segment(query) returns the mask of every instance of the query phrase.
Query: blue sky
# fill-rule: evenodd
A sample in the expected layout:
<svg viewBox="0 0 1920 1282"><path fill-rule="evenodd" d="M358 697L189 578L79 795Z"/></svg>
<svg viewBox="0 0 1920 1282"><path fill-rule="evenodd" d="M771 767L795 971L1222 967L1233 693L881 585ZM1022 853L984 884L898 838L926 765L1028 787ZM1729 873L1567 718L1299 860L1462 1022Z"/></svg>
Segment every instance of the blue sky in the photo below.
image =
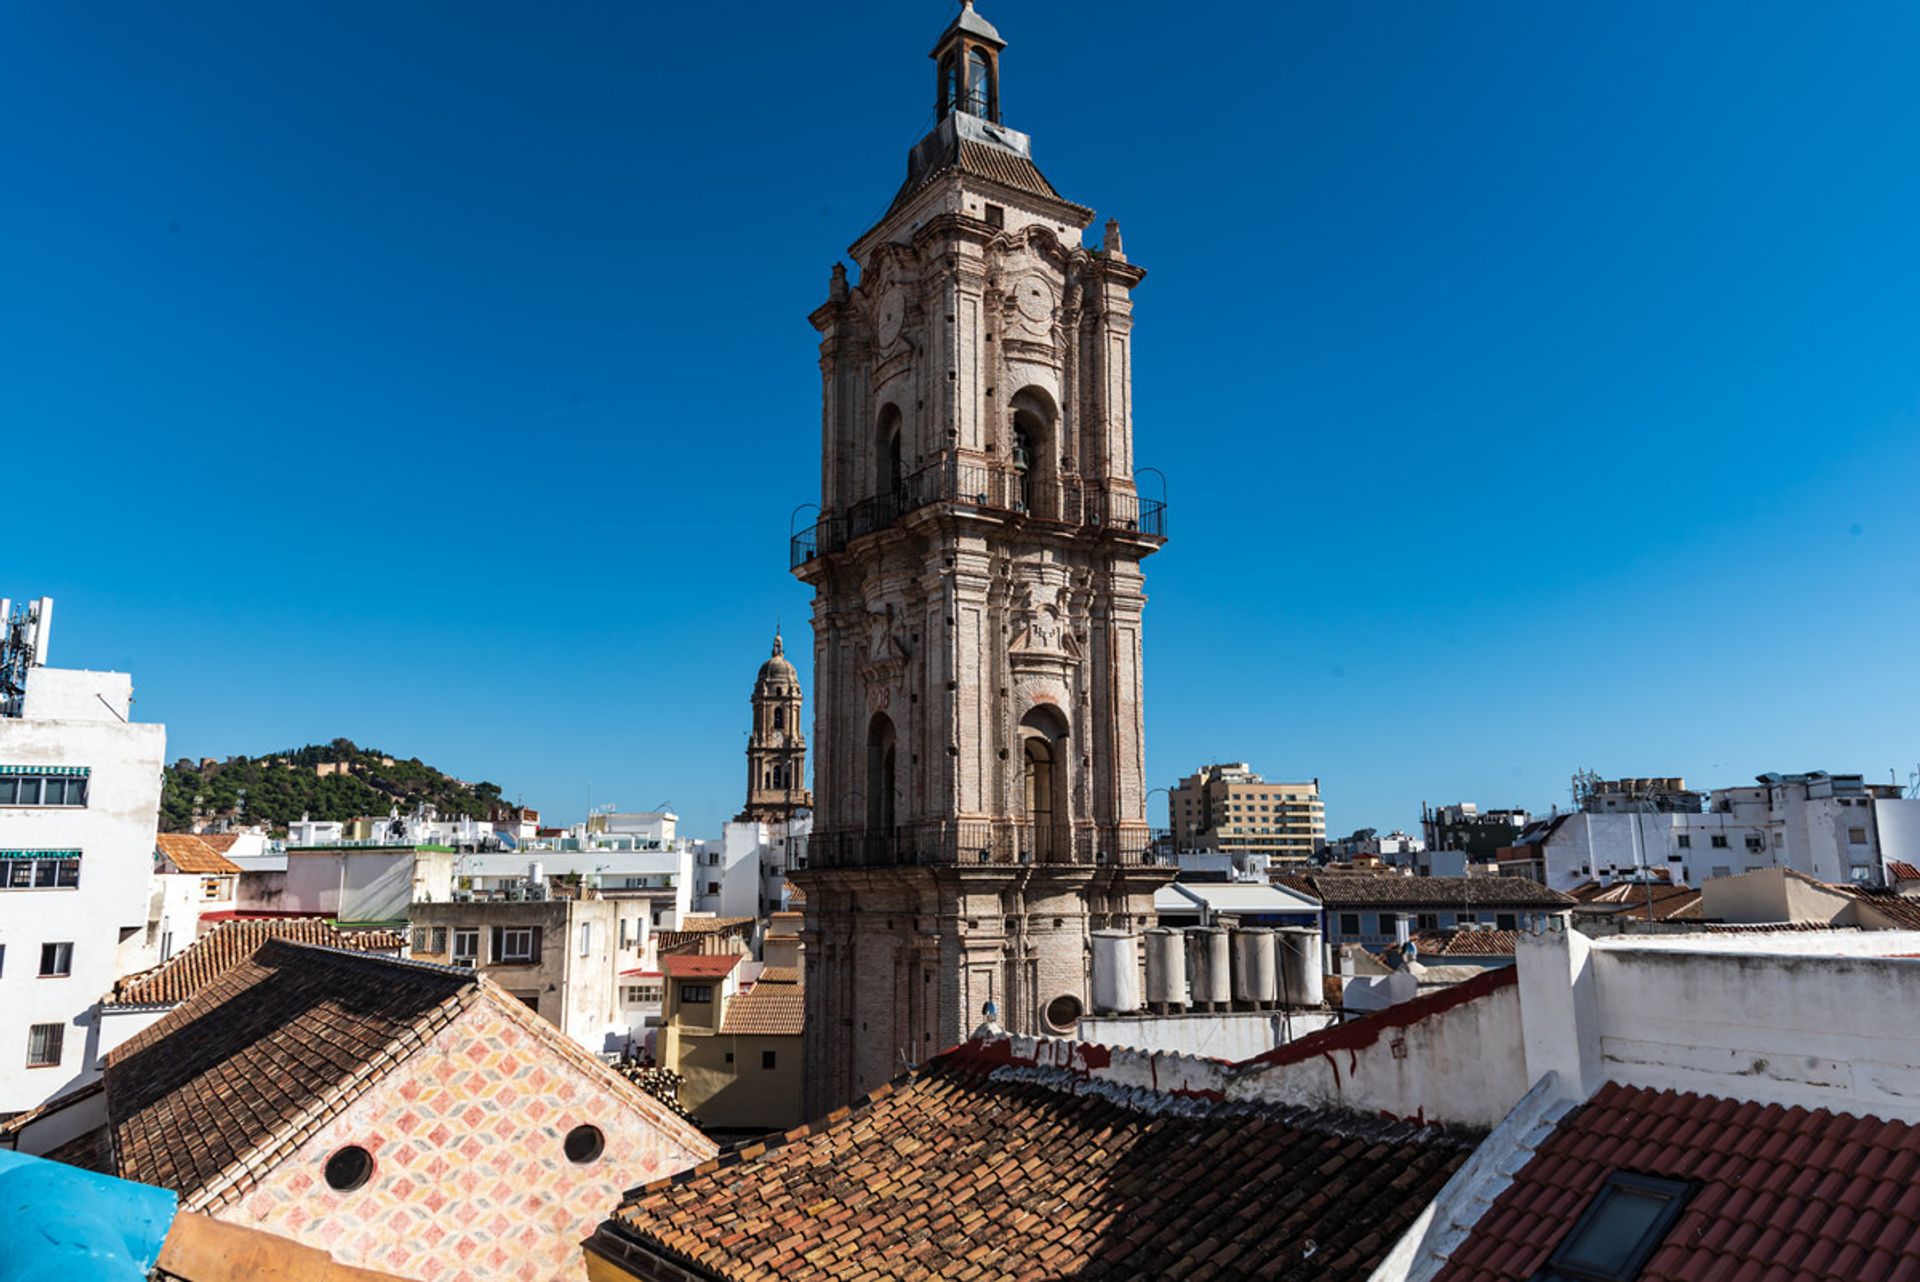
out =
<svg viewBox="0 0 1920 1282"><path fill-rule="evenodd" d="M1324 783L1331 830L1412 824L1422 799L1549 806L1577 767L1732 784L1768 768L1911 772L1920 758L1920 97L1911 92L1920 10L1909 4L1396 4L985 5L1005 36L1004 111L1064 193L1119 219L1147 279L1136 295L1136 453L1169 477L1172 543L1148 563L1148 763L1156 786L1214 759ZM0 403L13 527L0 592L57 597L56 663L132 670L142 717L168 723L171 755L228 755L345 736L495 782L564 819L595 803L676 806L690 831L712 833L740 804L748 690L776 619L804 635L809 595L784 572L789 511L818 495L818 369L807 313L823 299L830 265L885 206L930 112L930 45L954 9L940 0L865 4L123 3L10 5L0 17Z"/></svg>

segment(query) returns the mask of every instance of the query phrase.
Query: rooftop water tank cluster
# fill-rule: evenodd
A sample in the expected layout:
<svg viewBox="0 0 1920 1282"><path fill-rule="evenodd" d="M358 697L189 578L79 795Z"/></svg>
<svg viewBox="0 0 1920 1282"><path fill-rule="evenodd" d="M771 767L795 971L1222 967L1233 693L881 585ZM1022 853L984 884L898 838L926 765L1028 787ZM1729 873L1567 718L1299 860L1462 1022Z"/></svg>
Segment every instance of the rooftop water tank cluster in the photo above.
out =
<svg viewBox="0 0 1920 1282"><path fill-rule="evenodd" d="M1140 941L1144 938L1145 1009L1156 1014L1200 1013L1314 1007L1323 1004L1320 932L1309 927L1204 926L1185 929L1154 928L1141 935L1115 930L1094 932L1092 985L1094 1010L1101 1014L1129 1014L1141 1010L1142 953Z"/></svg>

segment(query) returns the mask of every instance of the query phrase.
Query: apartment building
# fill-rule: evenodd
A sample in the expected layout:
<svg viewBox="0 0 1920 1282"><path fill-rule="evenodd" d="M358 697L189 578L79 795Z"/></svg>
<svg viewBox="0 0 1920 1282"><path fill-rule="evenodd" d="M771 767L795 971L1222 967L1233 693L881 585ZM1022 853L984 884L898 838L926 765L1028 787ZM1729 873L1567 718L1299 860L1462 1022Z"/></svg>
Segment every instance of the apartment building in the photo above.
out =
<svg viewBox="0 0 1920 1282"><path fill-rule="evenodd" d="M53 601L44 599L18 610L0 599L0 1114L24 1111L98 1076L98 1001L121 975L153 964L157 935L150 900L165 740L164 726L132 721L132 680L127 674L46 667Z"/></svg>
<svg viewBox="0 0 1920 1282"><path fill-rule="evenodd" d="M1170 818L1178 850L1211 850L1229 854L1264 854L1276 865L1305 865L1325 840L1324 808L1318 779L1300 782L1268 781L1243 762L1208 765L1170 790Z"/></svg>

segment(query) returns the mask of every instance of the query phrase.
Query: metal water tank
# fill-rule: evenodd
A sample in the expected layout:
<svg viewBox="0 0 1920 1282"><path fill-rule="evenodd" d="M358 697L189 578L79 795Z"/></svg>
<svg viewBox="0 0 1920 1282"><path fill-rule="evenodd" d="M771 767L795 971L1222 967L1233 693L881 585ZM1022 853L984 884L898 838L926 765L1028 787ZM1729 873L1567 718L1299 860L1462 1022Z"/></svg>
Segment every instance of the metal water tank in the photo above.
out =
<svg viewBox="0 0 1920 1282"><path fill-rule="evenodd" d="M1200 1011L1226 1010L1231 1004L1229 931L1216 927L1196 927L1187 930L1187 956L1192 1008Z"/></svg>
<svg viewBox="0 0 1920 1282"><path fill-rule="evenodd" d="M1186 947L1182 932L1167 928L1152 928L1145 933L1147 1005L1156 1013L1184 1010L1188 1001Z"/></svg>
<svg viewBox="0 0 1920 1282"><path fill-rule="evenodd" d="M1291 1007L1317 1007L1324 1002L1322 956L1319 931L1311 927L1283 927L1276 931L1281 1000L1284 1005Z"/></svg>
<svg viewBox="0 0 1920 1282"><path fill-rule="evenodd" d="M1099 930L1092 934L1092 982L1094 1011L1100 1014L1124 1014L1136 1012L1140 1007L1139 954L1136 936L1126 931Z"/></svg>
<svg viewBox="0 0 1920 1282"><path fill-rule="evenodd" d="M1233 996L1238 1009L1257 1009L1271 1007L1277 999L1275 944L1272 928L1253 927L1234 930L1232 937L1232 970Z"/></svg>

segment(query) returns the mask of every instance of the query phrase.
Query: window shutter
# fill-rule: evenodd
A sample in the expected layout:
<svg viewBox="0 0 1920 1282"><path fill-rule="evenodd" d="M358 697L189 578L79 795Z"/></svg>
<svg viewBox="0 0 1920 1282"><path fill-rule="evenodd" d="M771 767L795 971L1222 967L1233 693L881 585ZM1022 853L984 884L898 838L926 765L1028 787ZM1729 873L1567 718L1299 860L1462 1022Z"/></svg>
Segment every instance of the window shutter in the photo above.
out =
<svg viewBox="0 0 1920 1282"><path fill-rule="evenodd" d="M497 963L502 960L504 948L503 941L504 931L502 927L495 926L490 928L490 954L491 960Z"/></svg>
<svg viewBox="0 0 1920 1282"><path fill-rule="evenodd" d="M533 961L539 961L543 955L543 927L534 927L531 932L531 953Z"/></svg>

